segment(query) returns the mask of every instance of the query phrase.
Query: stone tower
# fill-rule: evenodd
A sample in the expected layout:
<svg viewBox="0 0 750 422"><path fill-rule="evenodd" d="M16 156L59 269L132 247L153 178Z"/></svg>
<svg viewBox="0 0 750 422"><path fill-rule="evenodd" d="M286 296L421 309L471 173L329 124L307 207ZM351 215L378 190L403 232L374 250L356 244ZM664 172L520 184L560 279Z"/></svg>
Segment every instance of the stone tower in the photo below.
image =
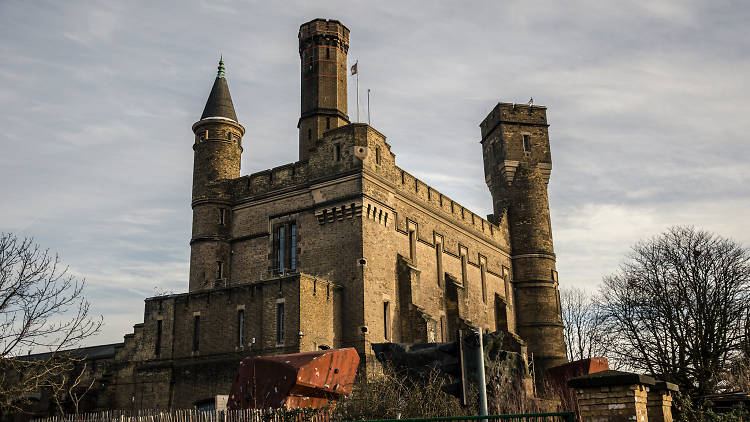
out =
<svg viewBox="0 0 750 422"><path fill-rule="evenodd" d="M200 120L191 127L195 135L192 198L193 221L192 226L189 291L213 287L226 278L230 261L230 223L231 215L229 190L225 185L231 180L239 177L242 150L241 141L245 131L244 127L238 123L226 79L223 59L219 63L218 72Z"/></svg>
<svg viewBox="0 0 750 422"><path fill-rule="evenodd" d="M493 199L494 217L500 224L505 217L509 228L513 269L517 322L517 333L527 342L529 354L533 354L536 373L543 377L547 368L567 362L554 253L547 190L547 185L552 168L546 113L546 107L499 103L481 124L482 144L486 181Z"/></svg>
<svg viewBox="0 0 750 422"><path fill-rule="evenodd" d="M310 150L325 131L350 123L347 112L347 55L349 44L349 29L336 20L315 19L300 26L298 35L301 66L301 115L298 123L299 135L299 161L307 160Z"/></svg>

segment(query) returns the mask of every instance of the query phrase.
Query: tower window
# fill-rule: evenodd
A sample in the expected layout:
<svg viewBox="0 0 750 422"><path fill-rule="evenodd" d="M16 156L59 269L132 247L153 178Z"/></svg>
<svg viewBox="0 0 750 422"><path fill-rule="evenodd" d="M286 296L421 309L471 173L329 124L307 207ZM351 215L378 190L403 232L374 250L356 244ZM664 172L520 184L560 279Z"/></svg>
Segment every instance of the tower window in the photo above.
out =
<svg viewBox="0 0 750 422"><path fill-rule="evenodd" d="M312 136L312 132L311 129L308 129L308 140L311 140Z"/></svg>
<svg viewBox="0 0 750 422"><path fill-rule="evenodd" d="M194 318L194 323L193 344L193 352L198 352L199 350L199 346L200 324L200 315L195 315Z"/></svg>
<svg viewBox="0 0 750 422"><path fill-rule="evenodd" d="M330 117L327 117L326 120L326 128L329 129L331 128L330 119Z"/></svg>
<svg viewBox="0 0 750 422"><path fill-rule="evenodd" d="M219 261L217 261L217 279L223 279L224 273L224 269L223 262Z"/></svg>
<svg viewBox="0 0 750 422"><path fill-rule="evenodd" d="M219 211L219 224L223 226L225 225L226 215L226 209L222 208L220 208Z"/></svg>
<svg viewBox="0 0 750 422"><path fill-rule="evenodd" d="M326 58L330 59L330 48L326 48Z"/></svg>
<svg viewBox="0 0 750 422"><path fill-rule="evenodd" d="M284 344L284 320L285 312L284 305L285 305L283 301L279 301L281 302L277 302L276 313L276 318L277 344L280 345Z"/></svg>
<svg viewBox="0 0 750 422"><path fill-rule="evenodd" d="M376 164L379 165L381 164L381 152L380 147L376 147L375 154L376 152Z"/></svg>
<svg viewBox="0 0 750 422"><path fill-rule="evenodd" d="M335 147L335 161L340 161L341 159L341 146L340 144L336 144Z"/></svg>
<svg viewBox="0 0 750 422"><path fill-rule="evenodd" d="M231 140L232 138L232 134L231 132L227 132L227 140Z"/></svg>
<svg viewBox="0 0 750 422"><path fill-rule="evenodd" d="M524 151L526 152L530 152L531 150L530 135L523 135L523 143Z"/></svg>

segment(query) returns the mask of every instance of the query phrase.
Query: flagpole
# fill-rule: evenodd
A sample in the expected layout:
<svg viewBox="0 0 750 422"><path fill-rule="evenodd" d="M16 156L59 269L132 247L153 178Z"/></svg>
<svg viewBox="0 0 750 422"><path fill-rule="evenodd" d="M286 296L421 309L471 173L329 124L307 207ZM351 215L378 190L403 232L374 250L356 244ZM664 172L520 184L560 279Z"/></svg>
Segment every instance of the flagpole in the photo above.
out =
<svg viewBox="0 0 750 422"><path fill-rule="evenodd" d="M367 107L368 121L368 125L371 125L370 112L370 90L368 87L367 92Z"/></svg>
<svg viewBox="0 0 750 422"><path fill-rule="evenodd" d="M359 73L358 68L357 66L356 81L356 91L357 111L357 121L359 124L360 120L360 111L359 90ZM356 67L358 63L358 60L355 64Z"/></svg>

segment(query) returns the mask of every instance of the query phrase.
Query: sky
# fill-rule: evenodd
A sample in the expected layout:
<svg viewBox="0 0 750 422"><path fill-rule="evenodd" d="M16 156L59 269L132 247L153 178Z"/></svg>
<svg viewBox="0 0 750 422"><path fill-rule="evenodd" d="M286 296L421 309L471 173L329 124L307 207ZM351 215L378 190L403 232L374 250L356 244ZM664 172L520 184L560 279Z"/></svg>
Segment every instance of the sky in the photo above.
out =
<svg viewBox="0 0 750 422"><path fill-rule="evenodd" d="M398 165L481 216L491 213L491 199L484 181L478 125L498 101L547 105L553 168L548 191L560 284L596 291L603 275L613 273L635 242L656 235L672 225L692 225L750 245L750 138L750 36L750 3L743 1L469 1L192 1L0 1L0 231L33 238L42 246L58 253L73 275L85 278L93 313L104 316L105 327L89 344L117 342L143 319L143 299L160 292L184 292L188 286L193 125L200 117L222 54L237 116L247 131L243 141L242 175L297 161L300 73L297 39L298 25L318 17L338 19L350 29L349 65L359 62L361 96L371 89L371 125L387 136ZM349 117L356 119L354 83L349 82Z"/></svg>

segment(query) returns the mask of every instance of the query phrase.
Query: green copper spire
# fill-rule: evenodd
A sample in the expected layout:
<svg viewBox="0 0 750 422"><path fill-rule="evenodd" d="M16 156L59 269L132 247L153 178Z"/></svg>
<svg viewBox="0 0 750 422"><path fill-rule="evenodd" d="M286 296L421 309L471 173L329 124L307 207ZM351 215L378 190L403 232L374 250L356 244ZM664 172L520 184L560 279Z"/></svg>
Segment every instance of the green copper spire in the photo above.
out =
<svg viewBox="0 0 750 422"><path fill-rule="evenodd" d="M219 63L218 72L201 118L202 119L210 117L222 117L237 121L236 115L229 90L227 80L225 76L225 67L222 56Z"/></svg>
<svg viewBox="0 0 750 422"><path fill-rule="evenodd" d="M220 61L218 66L218 70L217 79L221 79L225 77L225 66L223 60L223 56L224 55L220 56Z"/></svg>

